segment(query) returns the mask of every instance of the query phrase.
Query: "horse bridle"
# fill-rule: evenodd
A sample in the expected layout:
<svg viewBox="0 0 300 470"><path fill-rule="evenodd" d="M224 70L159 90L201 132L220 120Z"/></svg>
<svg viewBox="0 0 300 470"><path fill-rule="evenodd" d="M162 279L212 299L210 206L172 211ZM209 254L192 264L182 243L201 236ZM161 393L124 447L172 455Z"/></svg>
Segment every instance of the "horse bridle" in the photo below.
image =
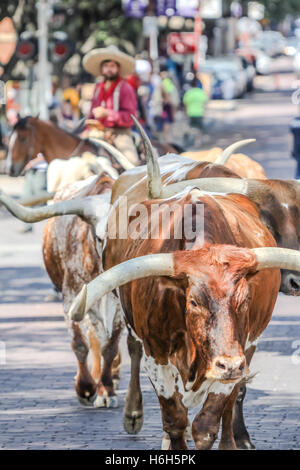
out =
<svg viewBox="0 0 300 470"><path fill-rule="evenodd" d="M31 137L30 142L29 151L26 156L25 163L22 171L22 173L24 169L29 162L30 161L34 158L35 158L34 151L34 144L36 131L34 127L35 126L33 126L29 124L27 128L31 131Z"/></svg>

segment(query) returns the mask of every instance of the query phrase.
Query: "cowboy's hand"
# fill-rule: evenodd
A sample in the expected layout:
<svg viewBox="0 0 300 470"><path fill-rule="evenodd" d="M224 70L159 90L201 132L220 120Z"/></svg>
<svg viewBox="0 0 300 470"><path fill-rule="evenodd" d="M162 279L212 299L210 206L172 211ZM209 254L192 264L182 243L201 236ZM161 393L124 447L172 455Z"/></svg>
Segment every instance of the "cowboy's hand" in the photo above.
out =
<svg viewBox="0 0 300 470"><path fill-rule="evenodd" d="M94 108L92 112L95 117L95 118L99 119L107 117L109 114L108 110L105 108L101 106Z"/></svg>

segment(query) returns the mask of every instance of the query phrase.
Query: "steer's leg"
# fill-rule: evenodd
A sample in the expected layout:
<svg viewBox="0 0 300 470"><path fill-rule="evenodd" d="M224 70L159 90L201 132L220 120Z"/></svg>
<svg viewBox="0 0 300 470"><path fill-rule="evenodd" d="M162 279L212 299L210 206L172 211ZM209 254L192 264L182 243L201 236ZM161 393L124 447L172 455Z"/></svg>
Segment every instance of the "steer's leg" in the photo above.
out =
<svg viewBox="0 0 300 470"><path fill-rule="evenodd" d="M72 348L77 358L78 362L78 370L75 381L75 389L78 396L79 401L83 404L87 404L93 401L95 395L96 389L96 384L93 378L90 373L88 366L87 359L89 351L89 346L80 325L78 323L72 322L72 329L73 335L72 344Z"/></svg>
<svg viewBox="0 0 300 470"><path fill-rule="evenodd" d="M182 404L183 383L178 369L170 362L166 365L161 365L156 363L153 357L144 355L144 365L150 379L158 397L160 404L162 416L163 428L167 435L163 439L162 444L162 448L166 449L166 445L169 437L170 441L170 449L175 450L182 450L187 449L185 438L185 434L188 424L187 408Z"/></svg>
<svg viewBox="0 0 300 470"><path fill-rule="evenodd" d="M234 437L233 430L233 410L235 403L236 398L239 390L238 384L234 389L229 398L224 410L222 417L222 432L221 439L219 445L219 450L236 450L237 448Z"/></svg>
<svg viewBox="0 0 300 470"><path fill-rule="evenodd" d="M143 403L142 394L140 386L140 364L143 353L142 343L135 338L129 329L127 339L128 349L131 360L131 368L130 381L126 398L123 416L124 429L130 434L137 434L141 429L143 422Z"/></svg>
<svg viewBox="0 0 300 470"><path fill-rule="evenodd" d="M100 379L101 375L101 347L99 339L94 329L89 330L90 349L92 354L92 369L91 374L96 383L98 383Z"/></svg>
<svg viewBox="0 0 300 470"><path fill-rule="evenodd" d="M217 394L213 393L209 393L205 402L201 410L194 419L192 426L192 431L196 449L203 450L207 450L211 449L214 443L217 438L220 425L220 421L226 404L228 400L228 396L222 393Z"/></svg>
<svg viewBox="0 0 300 470"><path fill-rule="evenodd" d="M233 432L237 448L240 449L255 449L255 447L252 443L244 421L243 410L243 403L246 393L246 385L244 384L239 387L239 389L233 410ZM247 363L250 364L251 360L256 349L256 346L252 345L246 352Z"/></svg>
<svg viewBox="0 0 300 470"><path fill-rule="evenodd" d="M108 310L108 302L102 303L102 309L98 306L97 310L91 310L88 317L90 322L90 339L92 336L91 348L94 354L93 371L97 380L97 395L93 405L96 407L118 407L118 401L115 393L112 374L114 360L119 356L118 351L119 337L124 325L118 303L112 303ZM112 321L108 325L107 318L109 314ZM101 354L103 359L102 370L100 365L101 358ZM99 315L100 321L97 315Z"/></svg>
<svg viewBox="0 0 300 470"><path fill-rule="evenodd" d="M158 395L159 400L161 408L163 427L164 431L168 434L163 438L162 444L162 448L166 450L166 444L168 441L168 436L170 440L170 450L183 450L188 449L185 439L186 437L185 435L188 424L187 410L182 403L181 399L181 395L176 390L171 398L167 398Z"/></svg>
<svg viewBox="0 0 300 470"><path fill-rule="evenodd" d="M105 390L103 394L105 401L106 407L118 407L118 400L115 391L113 379L113 362L119 355L118 347L120 334L122 330L123 326L119 324L119 328L114 329L112 336L103 344L102 350L103 362L103 367L101 376L101 380L99 383L99 393L97 390L97 394L102 392L101 388L104 387ZM96 401L93 406L97 406Z"/></svg>

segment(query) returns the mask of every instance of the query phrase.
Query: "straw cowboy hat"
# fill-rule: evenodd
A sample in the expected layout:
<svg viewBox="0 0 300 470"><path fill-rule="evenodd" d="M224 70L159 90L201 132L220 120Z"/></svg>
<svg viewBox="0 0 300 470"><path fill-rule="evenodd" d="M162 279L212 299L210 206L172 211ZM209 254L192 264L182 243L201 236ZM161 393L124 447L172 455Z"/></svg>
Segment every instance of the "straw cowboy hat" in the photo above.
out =
<svg viewBox="0 0 300 470"><path fill-rule="evenodd" d="M133 74L135 71L135 62L134 58L122 52L115 46L110 46L106 48L101 48L92 50L85 55L83 59L83 66L85 70L94 75L97 76L101 75L100 65L103 61L110 60L120 63L120 74L122 77Z"/></svg>

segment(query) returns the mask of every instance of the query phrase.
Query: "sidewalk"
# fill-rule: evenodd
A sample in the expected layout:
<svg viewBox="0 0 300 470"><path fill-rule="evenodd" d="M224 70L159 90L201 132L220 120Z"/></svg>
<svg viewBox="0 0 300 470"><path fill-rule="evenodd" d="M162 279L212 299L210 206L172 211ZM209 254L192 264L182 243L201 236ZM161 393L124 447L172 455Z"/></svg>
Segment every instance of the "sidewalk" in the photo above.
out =
<svg viewBox="0 0 300 470"><path fill-rule="evenodd" d="M24 182L24 178L23 176L17 177L11 177L7 175L0 174L0 191L2 191L11 196L20 196L23 186Z"/></svg>

